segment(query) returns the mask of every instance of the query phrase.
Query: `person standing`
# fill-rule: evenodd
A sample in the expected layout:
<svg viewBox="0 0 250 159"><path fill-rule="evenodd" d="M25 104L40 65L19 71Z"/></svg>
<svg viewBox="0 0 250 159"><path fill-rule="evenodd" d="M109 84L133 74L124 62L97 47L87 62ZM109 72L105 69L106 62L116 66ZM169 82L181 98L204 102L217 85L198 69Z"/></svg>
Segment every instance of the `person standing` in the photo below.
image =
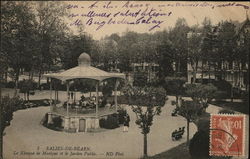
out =
<svg viewBox="0 0 250 159"><path fill-rule="evenodd" d="M126 111L126 115L124 117L124 127L123 132L128 132L129 125L130 119L129 115L128 115Z"/></svg>

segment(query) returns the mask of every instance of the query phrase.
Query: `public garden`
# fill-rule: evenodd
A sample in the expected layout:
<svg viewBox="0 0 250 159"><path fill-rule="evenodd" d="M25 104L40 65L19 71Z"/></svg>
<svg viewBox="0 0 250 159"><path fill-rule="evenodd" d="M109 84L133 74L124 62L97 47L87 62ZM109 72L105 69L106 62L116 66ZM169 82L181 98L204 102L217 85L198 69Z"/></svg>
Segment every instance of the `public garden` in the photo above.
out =
<svg viewBox="0 0 250 159"><path fill-rule="evenodd" d="M5 1L1 7L1 39L0 77L1 131L3 149L0 149L4 159L21 158L25 159L41 153L47 158L70 158L65 152L72 153L71 158L109 158L113 154L115 158L174 158L194 159L209 158L209 119L211 113L245 114L248 120L249 110L249 53L250 39L249 30L250 22L247 13L243 15L237 13L237 17L230 16L218 20L217 14L204 14L199 20L194 17L177 16L171 21L175 23L171 27L166 24L156 32L148 32L148 30L135 30L124 25L117 32L113 30L105 31L101 30L94 32L88 30L90 26L81 25L76 27L69 25L70 15L70 2L23 2ZM247 144L250 139L246 138Z"/></svg>

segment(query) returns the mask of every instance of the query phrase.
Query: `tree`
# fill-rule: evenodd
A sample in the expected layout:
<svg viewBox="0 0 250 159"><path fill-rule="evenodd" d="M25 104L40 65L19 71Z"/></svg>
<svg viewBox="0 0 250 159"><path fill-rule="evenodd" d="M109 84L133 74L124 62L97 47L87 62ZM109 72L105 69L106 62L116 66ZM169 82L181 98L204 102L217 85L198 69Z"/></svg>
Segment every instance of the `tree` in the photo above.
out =
<svg viewBox="0 0 250 159"><path fill-rule="evenodd" d="M5 65L6 71L8 68L12 68L14 72L16 86L15 84L15 95L17 95L17 91L19 76L21 69L28 69L30 64L32 60L32 54L34 50L34 33L35 33L34 29L36 24L34 15L32 13L32 9L31 5L30 5L25 2L4 2L1 6L1 12L2 10L1 19L1 36L2 40L1 47L2 45L1 52L7 59L7 66Z"/></svg>
<svg viewBox="0 0 250 159"><path fill-rule="evenodd" d="M174 50L174 55L175 65L175 72L176 74L180 74L182 72L186 72L187 51L188 45L187 34L189 31L190 30L185 19L184 18L181 18L177 19L175 26L172 30L169 31L169 38L172 42Z"/></svg>
<svg viewBox="0 0 250 159"><path fill-rule="evenodd" d="M214 57L213 56L213 50L214 44L212 39L213 35L213 30L212 26L211 21L208 17L205 17L202 23L202 30L201 34L202 38L200 48L201 46L201 78L203 81L204 73L205 72L210 71L210 65L211 62ZM205 67L204 66L204 65L209 67L209 68ZM204 64L209 63L206 65Z"/></svg>
<svg viewBox="0 0 250 159"><path fill-rule="evenodd" d="M197 103L201 104L202 108L205 110L208 106L209 102L211 102L214 97L215 93L217 90L217 88L212 84L190 84L186 86L186 94L191 97L194 102Z"/></svg>
<svg viewBox="0 0 250 159"><path fill-rule="evenodd" d="M131 46L136 43L138 36L138 34L134 32L129 31L125 32L123 36L122 35L118 43L119 57L119 63L118 67L121 71L122 72L127 72L131 71L131 67L132 59L134 56L132 51L131 50Z"/></svg>
<svg viewBox="0 0 250 159"><path fill-rule="evenodd" d="M185 92L184 84L186 80L185 78L181 77L166 77L165 80L165 89L167 93L172 94L176 97L176 107L179 107L179 104L181 100L181 95L183 95L184 90Z"/></svg>
<svg viewBox="0 0 250 159"><path fill-rule="evenodd" d="M65 35L65 31L67 30L66 24L64 21L64 19L67 14L66 8L64 3L62 2L37 2L34 7L36 8L36 12L37 26L36 25L37 33L37 41L39 45L37 45L37 55L35 59L37 65L36 69L39 73L38 88L40 85L41 74L45 71L46 71L50 70L52 65L56 64L59 59L60 51L62 51L60 48L62 40L60 39L63 39Z"/></svg>
<svg viewBox="0 0 250 159"><path fill-rule="evenodd" d="M199 30L198 26L194 26L191 31L187 34L188 38L188 62L192 68L193 74L193 80L190 82L195 83L196 79L196 75L198 68L198 64L199 60L201 60L201 44L202 36L201 38L200 28Z"/></svg>
<svg viewBox="0 0 250 159"><path fill-rule="evenodd" d="M159 42L156 49L157 51L157 62L159 65L158 78L159 76L160 81L165 81L165 77L168 76L172 76L174 72L173 66L174 58L174 50L173 43L169 40L169 36L168 32L165 31L161 32L155 34L157 35L154 35L159 37L157 38Z"/></svg>
<svg viewBox="0 0 250 159"><path fill-rule="evenodd" d="M3 96L5 97L1 97L1 102L0 104L2 108L1 115L1 122L0 127L1 125L1 132L2 130L1 134L2 134L5 128L6 127L10 125L10 121L12 120L13 116L13 112L18 109L19 106L23 104L23 102L18 96L11 98L8 96Z"/></svg>
<svg viewBox="0 0 250 159"><path fill-rule="evenodd" d="M192 122L196 120L199 113L200 113L201 109L202 108L200 104L194 101L183 101L179 109L179 114L185 118L187 122L187 145L189 142L189 126L190 122Z"/></svg>
<svg viewBox="0 0 250 159"><path fill-rule="evenodd" d="M160 88L148 87L134 87L130 85L129 85L125 87L124 92L125 96L128 98L128 102L136 116L136 120L135 122L139 127L142 131L140 132L143 134L144 138L144 157L147 157L147 135L150 131L150 127L151 127L153 123L153 119L155 115L160 115L161 111L161 107L163 107L166 101L166 94L164 89L159 87Z"/></svg>
<svg viewBox="0 0 250 159"><path fill-rule="evenodd" d="M20 93L23 93L24 94L24 98L25 102L27 100L29 103L29 99L30 91L31 91L35 89L35 85L34 81L30 80L27 80L23 79L25 80L21 81L19 85L20 89Z"/></svg>

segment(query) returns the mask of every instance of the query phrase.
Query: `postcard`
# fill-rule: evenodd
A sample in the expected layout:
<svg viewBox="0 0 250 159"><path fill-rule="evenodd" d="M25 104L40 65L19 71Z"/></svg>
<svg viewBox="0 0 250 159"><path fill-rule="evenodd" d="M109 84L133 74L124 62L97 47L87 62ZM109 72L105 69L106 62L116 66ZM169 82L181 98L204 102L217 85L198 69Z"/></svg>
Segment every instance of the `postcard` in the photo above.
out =
<svg viewBox="0 0 250 159"><path fill-rule="evenodd" d="M1 56L0 60L1 134L1 158L6 159L175 159L214 159L220 158L245 159L249 157L249 66L250 32L250 3L231 1L227 2L193 1L1 1Z"/></svg>

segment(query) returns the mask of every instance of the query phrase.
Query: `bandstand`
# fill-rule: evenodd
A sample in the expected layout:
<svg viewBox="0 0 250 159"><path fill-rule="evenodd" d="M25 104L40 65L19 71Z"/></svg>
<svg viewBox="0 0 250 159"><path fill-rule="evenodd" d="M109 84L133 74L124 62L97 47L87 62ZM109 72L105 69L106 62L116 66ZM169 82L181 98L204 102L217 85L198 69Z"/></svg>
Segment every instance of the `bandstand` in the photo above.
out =
<svg viewBox="0 0 250 159"><path fill-rule="evenodd" d="M49 78L50 82L50 110L48 113L48 124L53 123L53 118L58 117L62 118L62 126L66 132L67 131L73 129L77 132L86 132L90 129L95 129L99 128L99 123L100 119L105 118L109 115L117 113L118 109L117 100L117 88L119 83L119 79L125 79L125 75L121 73L113 73L107 72L91 66L91 60L90 56L86 53L82 53L78 59L78 66L59 73L44 74L44 78L45 77ZM78 102L70 103L70 92L69 94L70 83L83 79L90 79L96 81L96 90L95 94L96 94L93 104L89 106L83 106L82 102ZM113 107L106 107L99 108L100 100L99 89L100 83L109 78L115 78L114 99L114 103ZM52 79L57 79L66 84L66 90L67 88L66 95L67 99L64 105L62 104L56 104L56 102L52 102Z"/></svg>

